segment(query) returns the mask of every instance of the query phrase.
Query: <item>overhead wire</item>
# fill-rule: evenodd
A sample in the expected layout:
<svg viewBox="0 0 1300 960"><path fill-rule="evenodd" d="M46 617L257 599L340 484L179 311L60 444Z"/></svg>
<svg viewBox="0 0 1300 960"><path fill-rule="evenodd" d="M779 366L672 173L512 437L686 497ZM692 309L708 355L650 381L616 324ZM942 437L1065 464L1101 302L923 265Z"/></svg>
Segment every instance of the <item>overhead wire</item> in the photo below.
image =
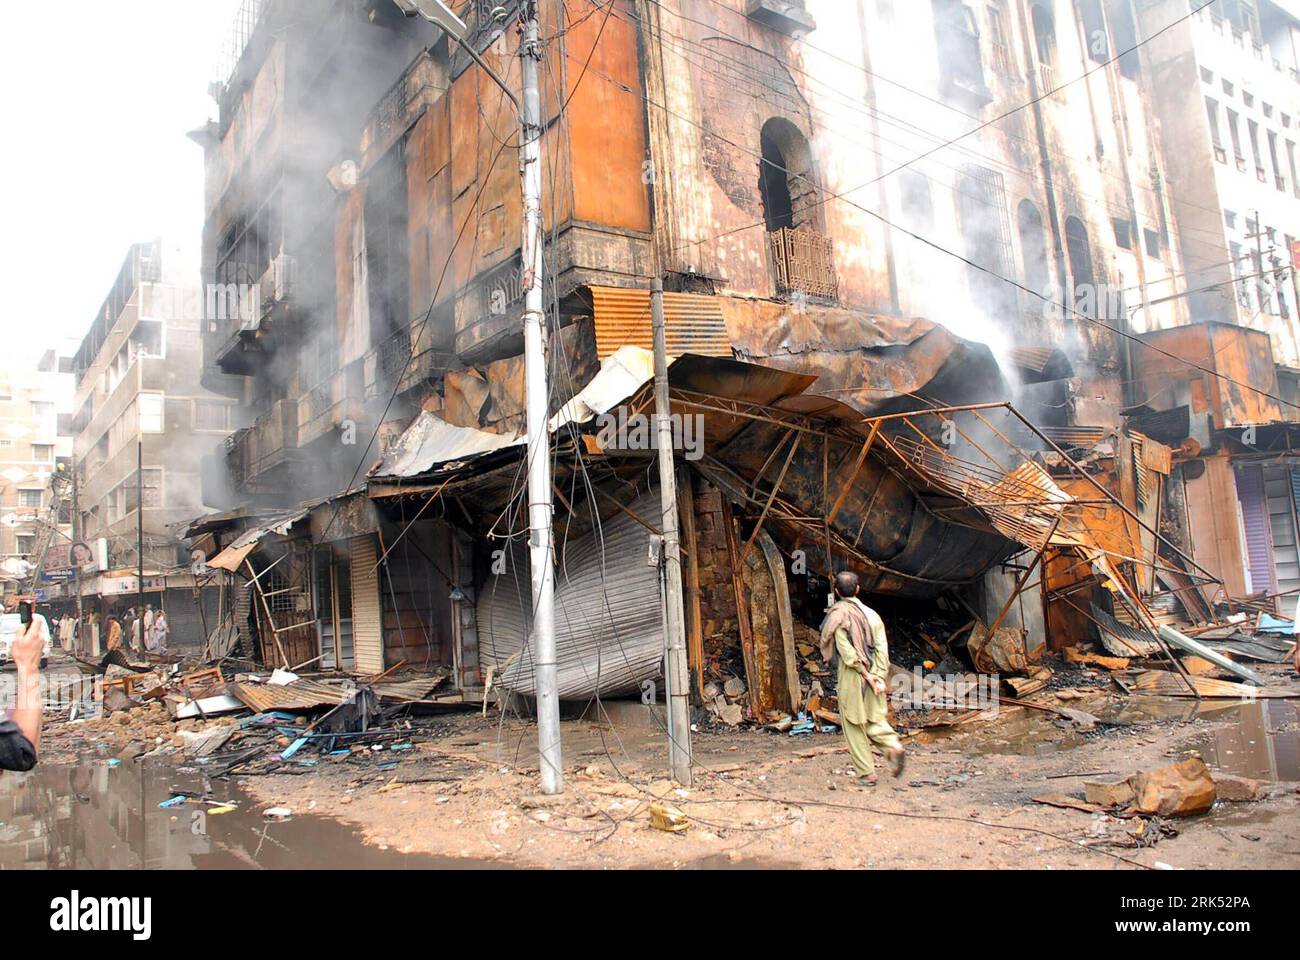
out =
<svg viewBox="0 0 1300 960"><path fill-rule="evenodd" d="M825 194L810 202L819 207L834 200L847 204L889 227L937 251L961 261L969 267L1022 291L1055 309L1061 310L1081 320L1101 327L1122 338L1184 364L1184 359L1100 319L1090 317L1071 306L1057 302L1025 285L911 230L846 196L871 183L848 190ZM767 164L793 178L802 176L782 165L765 158L750 148L735 142L692 118L677 112L656 101L646 92L642 97L648 105L701 130L718 140ZM1289 407L1300 408L1298 405L1213 369L1192 364L1195 369ZM766 224L766 220L754 223L724 231L710 238L688 241L686 245L697 246Z"/></svg>
<svg viewBox="0 0 1300 960"><path fill-rule="evenodd" d="M865 64L852 61L818 47L805 38L799 41L800 46L862 73L868 77L882 81L920 99L971 120L979 120L978 116L940 98L930 95L869 68ZM1145 43L1189 18L1215 1L1211 1L1191 11L1188 16L1174 22L1130 48L1096 65L1085 73L1060 84L1029 103L994 118L953 140L940 144L940 148L954 145L959 141L1026 108L1107 67L1134 52ZM724 31L719 26L666 6L659 0L645 0L678 19L710 30L721 37L776 59L775 55L755 46L746 39ZM922 136L938 139L936 135L902 118L879 109L872 110L861 104L853 103L865 116L899 127L916 130ZM808 82L822 84L832 96L840 95L833 87L797 64L780 59L783 66L805 78ZM1098 168L1102 176L1162 197L1161 191ZM1013 131L1001 130L1001 135L1024 143L1035 151L1045 148L1037 140L1017 134ZM1049 155L1073 163L1080 163L1079 159L1057 148L1046 146ZM1221 210L1203 206L1184 196L1180 202L1220 217ZM728 14L737 14L736 10L716 0L708 0ZM680 34L668 34L684 43L702 46L701 42L692 40ZM992 160L971 148L958 147L976 158Z"/></svg>

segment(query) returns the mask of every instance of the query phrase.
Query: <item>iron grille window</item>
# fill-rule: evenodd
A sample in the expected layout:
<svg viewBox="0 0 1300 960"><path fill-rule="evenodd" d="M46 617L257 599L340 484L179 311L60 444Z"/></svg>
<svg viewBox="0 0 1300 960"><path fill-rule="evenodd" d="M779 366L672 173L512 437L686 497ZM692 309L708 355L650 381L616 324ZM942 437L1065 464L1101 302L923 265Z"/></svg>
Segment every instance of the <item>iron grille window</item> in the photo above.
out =
<svg viewBox="0 0 1300 960"><path fill-rule="evenodd" d="M997 311L1011 310L1015 301L1013 289L1004 279L1012 276L1014 263L1010 221L1003 178L996 171L977 165L968 165L959 180L957 201L960 225L968 258L975 264L969 271L971 291L986 309Z"/></svg>

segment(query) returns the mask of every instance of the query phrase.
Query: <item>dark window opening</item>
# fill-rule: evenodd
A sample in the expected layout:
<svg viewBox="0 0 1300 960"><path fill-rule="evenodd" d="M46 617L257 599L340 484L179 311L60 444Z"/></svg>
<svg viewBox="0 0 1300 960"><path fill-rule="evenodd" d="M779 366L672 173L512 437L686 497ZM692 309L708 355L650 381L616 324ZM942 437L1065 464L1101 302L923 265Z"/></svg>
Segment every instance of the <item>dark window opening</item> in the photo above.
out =
<svg viewBox="0 0 1300 960"><path fill-rule="evenodd" d="M811 149L806 138L794 124L781 118L772 118L765 123L761 133L760 189L767 229L770 233L780 229L819 229L819 204Z"/></svg>
<svg viewBox="0 0 1300 960"><path fill-rule="evenodd" d="M1055 62L1055 48L1056 44L1054 18L1049 8L1043 3L1033 4L1031 17L1034 31L1036 52L1040 63L1047 66L1053 66Z"/></svg>
<svg viewBox="0 0 1300 960"><path fill-rule="evenodd" d="M792 199L787 174L788 166L782 152L769 131L765 128L761 137L761 164L760 187L768 232L794 227Z"/></svg>
<svg viewBox="0 0 1300 960"><path fill-rule="evenodd" d="M1132 226L1129 221L1117 218L1113 218L1112 223L1116 244L1123 249L1132 249L1133 243L1133 233Z"/></svg>
<svg viewBox="0 0 1300 960"><path fill-rule="evenodd" d="M975 14L969 5L953 0L934 0L935 30L943 82L948 91L974 100L980 105L990 102L992 97L984 77L980 32Z"/></svg>
<svg viewBox="0 0 1300 960"><path fill-rule="evenodd" d="M1073 305L1075 309L1086 316L1094 319L1098 318L1097 300L1089 239L1086 228L1078 217L1069 217L1066 221L1066 245L1073 289Z"/></svg>
<svg viewBox="0 0 1300 960"><path fill-rule="evenodd" d="M1140 57L1137 30L1129 0L1111 0L1108 11L1114 49L1119 55L1119 67L1121 75L1127 79L1136 80L1140 77Z"/></svg>
<svg viewBox="0 0 1300 960"><path fill-rule="evenodd" d="M1045 294L1050 284L1048 256L1044 226L1040 213L1034 203L1026 199L1019 204L1017 217L1019 234L1024 260L1024 273L1027 286L1036 293Z"/></svg>
<svg viewBox="0 0 1300 960"><path fill-rule="evenodd" d="M900 172L900 186L903 209L906 221L914 230L927 231L934 226L934 213L930 181L925 175L910 167Z"/></svg>
<svg viewBox="0 0 1300 960"><path fill-rule="evenodd" d="M1076 0L1076 5L1083 28L1088 57L1096 63L1106 63L1111 55L1101 0Z"/></svg>
<svg viewBox="0 0 1300 960"><path fill-rule="evenodd" d="M234 221L227 230L218 248L215 282L221 284L239 284L246 285L258 283L281 248L281 206L282 190L278 184L267 196L266 201L255 211Z"/></svg>
<svg viewBox="0 0 1300 960"><path fill-rule="evenodd" d="M1161 254L1159 232L1148 228L1143 231L1145 240L1146 252L1151 258L1158 259Z"/></svg>
<svg viewBox="0 0 1300 960"><path fill-rule="evenodd" d="M376 166L369 180L365 196L364 220L370 318L371 346L376 347L391 339L410 322L408 306L409 268L406 158L404 141L399 141Z"/></svg>

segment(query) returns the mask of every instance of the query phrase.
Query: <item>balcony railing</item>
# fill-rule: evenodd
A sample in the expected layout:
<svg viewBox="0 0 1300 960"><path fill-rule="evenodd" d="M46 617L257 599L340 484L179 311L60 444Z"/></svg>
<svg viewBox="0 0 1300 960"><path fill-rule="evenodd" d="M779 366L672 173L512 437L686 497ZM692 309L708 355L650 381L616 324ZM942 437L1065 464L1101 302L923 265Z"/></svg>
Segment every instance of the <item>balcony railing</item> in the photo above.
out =
<svg viewBox="0 0 1300 960"><path fill-rule="evenodd" d="M405 328L367 354L362 360L364 397L368 400L397 393L404 393L453 368L456 358L452 352L432 345L435 338L431 318Z"/></svg>
<svg viewBox="0 0 1300 960"><path fill-rule="evenodd" d="M391 383L396 378L404 375L411 359L412 343L409 327L401 331L380 346L377 350L379 372L385 381Z"/></svg>
<svg viewBox="0 0 1300 960"><path fill-rule="evenodd" d="M833 245L830 239L811 230L782 228L768 234L778 290L781 294L797 293L833 299L838 297L838 283L833 260Z"/></svg>
<svg viewBox="0 0 1300 960"><path fill-rule="evenodd" d="M362 138L363 153L370 157L382 155L420 116L423 112L442 93L443 85L440 81L437 66L428 52L420 54L407 70L383 96L369 116Z"/></svg>
<svg viewBox="0 0 1300 960"><path fill-rule="evenodd" d="M296 400L280 400L273 405L271 411L248 428L235 433L226 440L227 458L231 473L238 485L245 487L254 486L269 472L292 459L298 447L298 405Z"/></svg>
<svg viewBox="0 0 1300 960"><path fill-rule="evenodd" d="M298 447L303 448L343 424L345 420L359 421L363 418L364 402L363 361L356 361L329 377L306 394L298 403Z"/></svg>

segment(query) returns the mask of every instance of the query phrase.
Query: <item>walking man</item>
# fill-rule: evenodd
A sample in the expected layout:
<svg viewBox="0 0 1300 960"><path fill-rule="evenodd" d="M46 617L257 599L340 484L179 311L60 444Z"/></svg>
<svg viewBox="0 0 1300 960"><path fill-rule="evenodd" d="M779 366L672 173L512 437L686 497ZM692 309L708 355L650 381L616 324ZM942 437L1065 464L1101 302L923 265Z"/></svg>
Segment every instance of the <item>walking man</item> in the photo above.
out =
<svg viewBox="0 0 1300 960"><path fill-rule="evenodd" d="M820 647L824 659L830 664L838 657L837 690L840 716L852 759L861 780L869 785L877 782L872 751L873 744L885 756L894 777L901 776L906 756L897 734L888 723L886 698L889 661L886 633L881 617L858 600L859 584L857 575L848 571L837 574L834 584L836 601L829 610L821 628Z"/></svg>

